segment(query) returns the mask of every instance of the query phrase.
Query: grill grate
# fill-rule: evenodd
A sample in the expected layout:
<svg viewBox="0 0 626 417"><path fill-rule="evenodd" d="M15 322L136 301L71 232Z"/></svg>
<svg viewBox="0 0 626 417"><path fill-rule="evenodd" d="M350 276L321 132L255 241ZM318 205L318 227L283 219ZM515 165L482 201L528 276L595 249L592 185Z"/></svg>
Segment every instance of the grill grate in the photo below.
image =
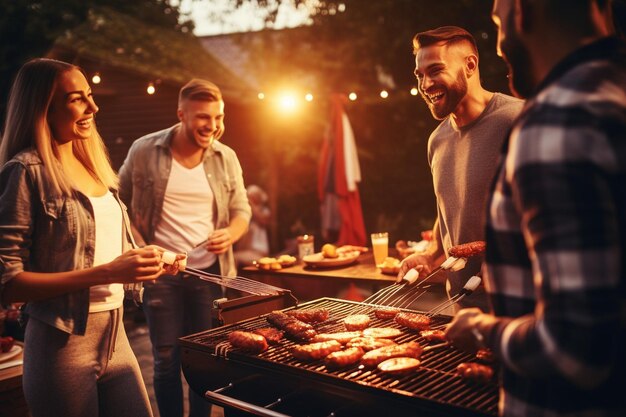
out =
<svg viewBox="0 0 626 417"><path fill-rule="evenodd" d="M361 392L365 389L375 388L404 400L433 402L446 407L468 409L478 414L497 415L498 392L496 383L470 384L455 375L457 365L462 362L475 361L474 357L450 347L445 347L424 352L421 358L421 366L416 372L400 377L382 373L376 369L365 369L357 365L352 367L338 370L328 370L321 361L305 362L295 359L290 353L291 348L297 344L289 339L283 339L278 345L271 345L265 352L255 355L232 348L228 342L228 335L234 330L251 330L269 326L264 316L181 338L182 344L201 350L218 357L278 372L294 373L301 377L314 378L332 385L336 384ZM356 307L361 314L366 307L371 311L376 307L350 301L325 298L302 304L301 309L318 308L327 308L330 313L329 320L314 326L319 333L325 333L345 331L342 321L346 316L354 313ZM402 343L415 340L424 346L429 346L416 332L411 331L399 325L392 320L380 320L371 313L371 327L392 327L402 329L403 333L395 342ZM450 321L448 316L437 316L432 319L431 328L441 328Z"/></svg>

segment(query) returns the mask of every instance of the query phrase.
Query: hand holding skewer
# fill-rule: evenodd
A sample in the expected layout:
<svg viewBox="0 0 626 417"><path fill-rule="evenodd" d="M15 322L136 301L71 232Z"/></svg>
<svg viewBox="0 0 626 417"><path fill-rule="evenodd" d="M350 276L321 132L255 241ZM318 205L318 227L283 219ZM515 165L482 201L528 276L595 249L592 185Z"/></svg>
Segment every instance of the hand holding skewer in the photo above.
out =
<svg viewBox="0 0 626 417"><path fill-rule="evenodd" d="M483 253L485 249L485 241L475 241L451 247L447 254L451 255L437 267L431 270L428 265L432 265L432 255L424 254L417 254L407 257L401 264L400 271L395 282L400 283L405 282L409 284L415 283L423 272L427 275L419 281L419 285L425 282L442 270L458 271L464 268L469 257Z"/></svg>

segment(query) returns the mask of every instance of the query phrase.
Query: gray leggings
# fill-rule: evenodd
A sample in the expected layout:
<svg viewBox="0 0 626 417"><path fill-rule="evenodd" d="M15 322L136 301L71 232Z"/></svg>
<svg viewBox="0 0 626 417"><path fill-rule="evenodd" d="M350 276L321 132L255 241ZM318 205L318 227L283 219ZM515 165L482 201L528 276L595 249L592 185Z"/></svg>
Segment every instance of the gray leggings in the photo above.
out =
<svg viewBox="0 0 626 417"><path fill-rule="evenodd" d="M25 340L23 386L26 400L32 417L152 417L149 400L136 358L130 347L122 322L122 308L115 310L89 314L87 329L85 336L70 335L31 317L26 328Z"/></svg>

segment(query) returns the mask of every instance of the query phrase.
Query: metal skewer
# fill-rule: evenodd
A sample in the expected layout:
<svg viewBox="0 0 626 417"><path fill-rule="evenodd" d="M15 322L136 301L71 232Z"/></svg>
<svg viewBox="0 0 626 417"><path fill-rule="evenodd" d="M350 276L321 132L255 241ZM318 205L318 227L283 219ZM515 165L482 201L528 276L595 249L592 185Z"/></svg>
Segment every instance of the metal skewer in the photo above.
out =
<svg viewBox="0 0 626 417"><path fill-rule="evenodd" d="M209 273L195 268L186 267L180 271L182 272L194 276L202 280L224 286L226 287L243 291L256 295L278 295L287 292L287 290L267 284L245 278L240 276L228 277L216 274Z"/></svg>
<svg viewBox="0 0 626 417"><path fill-rule="evenodd" d="M438 314L442 311L456 303L460 301L465 297L472 294L480 284L482 280L480 276L472 276L466 283L463 288L459 293L435 307L427 313L425 315L429 317L432 317Z"/></svg>
<svg viewBox="0 0 626 417"><path fill-rule="evenodd" d="M464 268L467 262L467 258L459 258L450 256L439 266L432 270L428 275L414 285L419 286L430 279L442 270L449 270L453 272L459 271Z"/></svg>
<svg viewBox="0 0 626 417"><path fill-rule="evenodd" d="M186 260L179 262L179 271L196 277L202 280L229 288L246 292L255 295L278 295L290 292L284 289L239 276L229 277L206 272L198 269L186 266ZM162 254L161 261L166 264L173 265L176 261L176 254L172 252L167 251Z"/></svg>

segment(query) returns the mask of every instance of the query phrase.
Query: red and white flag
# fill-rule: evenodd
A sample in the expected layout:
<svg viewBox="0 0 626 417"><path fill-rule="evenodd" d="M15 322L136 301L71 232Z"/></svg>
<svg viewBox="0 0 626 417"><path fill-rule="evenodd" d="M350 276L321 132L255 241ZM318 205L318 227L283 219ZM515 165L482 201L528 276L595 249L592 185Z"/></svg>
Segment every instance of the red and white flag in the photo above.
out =
<svg viewBox="0 0 626 417"><path fill-rule="evenodd" d="M318 193L321 203L322 234L328 236L338 232L337 245L351 245L366 246L366 236L359 193L357 184L361 181L361 175L354 135L351 125L343 106L346 97L339 95L333 95L331 99L331 124L323 143L318 176Z"/></svg>

